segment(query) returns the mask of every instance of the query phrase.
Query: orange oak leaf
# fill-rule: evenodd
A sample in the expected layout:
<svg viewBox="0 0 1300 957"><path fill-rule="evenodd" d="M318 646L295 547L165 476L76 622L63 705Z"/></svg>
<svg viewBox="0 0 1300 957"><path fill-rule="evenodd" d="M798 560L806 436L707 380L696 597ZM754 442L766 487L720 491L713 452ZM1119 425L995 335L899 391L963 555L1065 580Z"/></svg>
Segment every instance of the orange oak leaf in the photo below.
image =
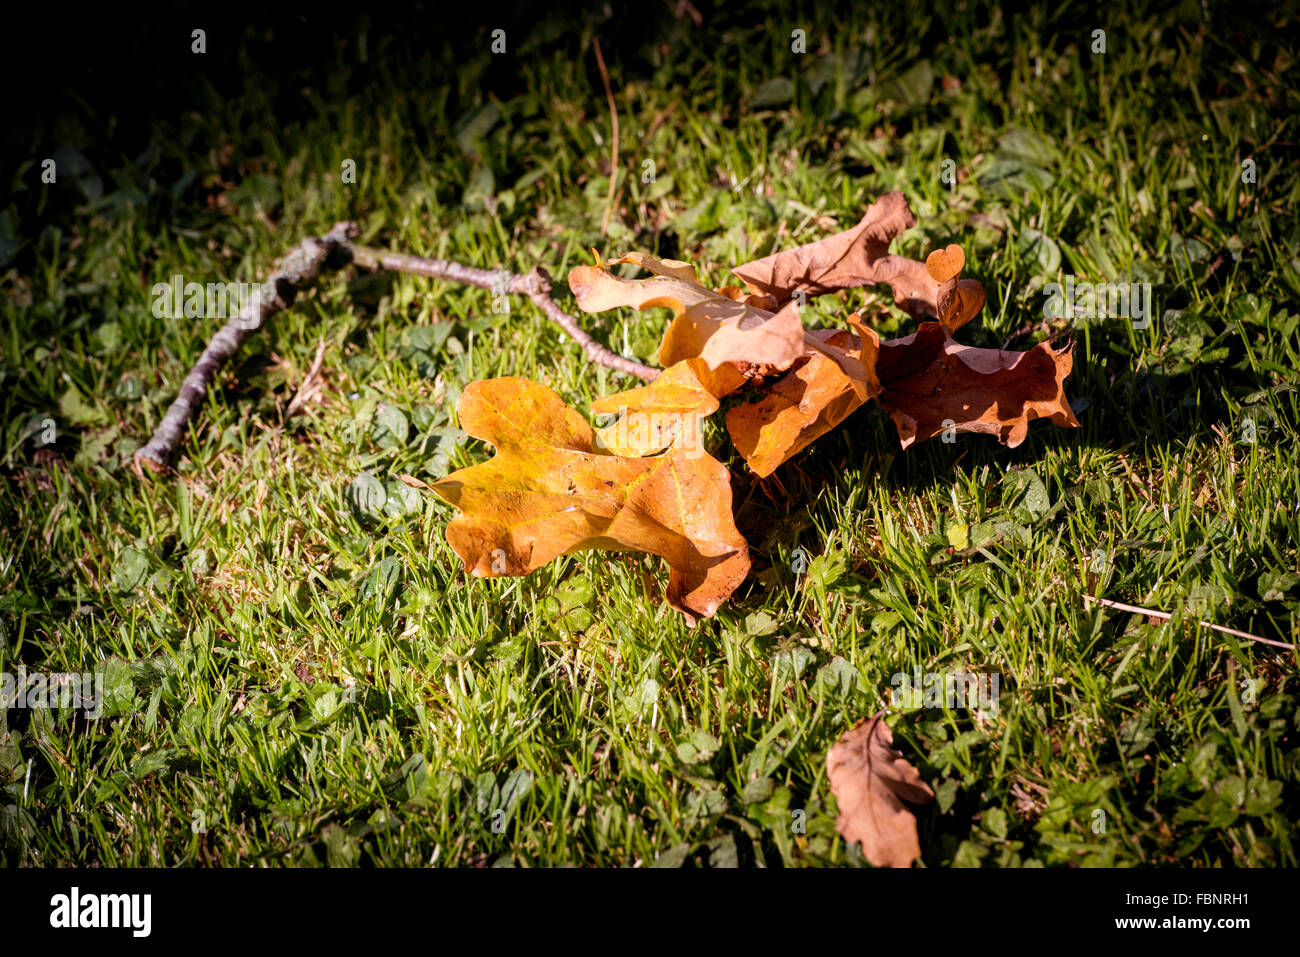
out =
<svg viewBox="0 0 1300 957"><path fill-rule="evenodd" d="M780 369L786 368L798 357L802 350L804 331L797 304L792 300L773 315L747 305L745 314L727 319L705 340L700 356L712 369L729 362L743 362Z"/></svg>
<svg viewBox="0 0 1300 957"><path fill-rule="evenodd" d="M743 363L775 369L786 369L803 352L803 328L796 313L775 313L752 303L768 303L764 297L741 296L733 286L717 292L700 283L693 265L675 260L662 260L645 253L631 253L601 266L578 266L569 273L569 284L580 308L587 312L600 312L620 306L670 308L675 316L661 343L660 361L666 368L686 358L703 357L712 371L726 364ZM656 274L646 279L628 279L613 275L606 266L632 262ZM724 384L735 379L725 372L719 381Z"/></svg>
<svg viewBox="0 0 1300 957"><path fill-rule="evenodd" d="M976 281L956 278L965 260L962 256L953 272L949 246L935 262L945 276L938 280L922 262L887 252L892 239L917 223L902 192L887 192L868 208L861 221L853 228L820 241L776 253L733 269L755 293L768 295L783 302L799 291L814 296L842 289L885 283L892 287L896 304L915 315L927 314L941 319L953 330L977 313L984 303L983 287ZM955 302L940 301L955 296Z"/></svg>
<svg viewBox="0 0 1300 957"><path fill-rule="evenodd" d="M1030 420L1047 417L1059 426L1075 427L1079 425L1066 399L1063 384L1073 367L1072 343L1056 351L1045 342L1024 353L964 346L954 342L940 323L927 321L911 336L881 343L875 370L882 387L878 400L895 421L903 448L952 428L960 432L980 432L996 436L1005 445L1015 448L1026 439Z"/></svg>
<svg viewBox="0 0 1300 957"><path fill-rule="evenodd" d="M777 371L788 367L802 352L803 329L796 314L786 313L778 321L773 313L729 299L720 299L696 304L678 313L666 329L660 345L659 360L666 367L689 358L702 357L708 351L710 368L716 370L732 365L757 372L766 359L768 370ZM722 336L722 342L711 347L712 339Z"/></svg>
<svg viewBox="0 0 1300 957"><path fill-rule="evenodd" d="M876 394L871 387L876 381L874 371L863 362L873 358L870 348L864 353L861 343L870 339L872 344L878 343L878 337L862 323L859 315L855 312L846 319L850 326L858 332L859 343L843 348L831 345L827 341L836 334L836 330L816 330L805 333L806 354L820 353L833 361L849 379L851 385L860 400L864 402Z"/></svg>
<svg viewBox="0 0 1300 957"><path fill-rule="evenodd" d="M694 625L697 616L710 616L746 577L750 564L746 542L734 525L729 472L708 454L694 454L675 445L662 455L634 459L596 451L594 433L588 422L547 387L526 379L509 377L473 382L463 392L457 409L464 431L493 445L497 454L490 460L452 473L432 486L434 492L461 512L447 527L447 539L469 572L477 576L525 575L561 555L589 549L645 552L663 557L670 567L667 601Z"/></svg>
<svg viewBox="0 0 1300 957"><path fill-rule="evenodd" d="M766 394L759 402L737 405L729 411L725 423L734 445L759 477L768 476L782 463L832 429L866 401L882 390L875 372L878 339L873 331L856 322L856 315L850 320L860 332L858 337L846 331L820 330L807 334L819 346L774 383L765 387Z"/></svg>
<svg viewBox="0 0 1300 957"><path fill-rule="evenodd" d="M933 800L935 794L922 780L917 769L892 747L892 734L881 715L861 721L843 735L827 754L826 763L828 777L839 808L836 829L848 843L858 842L868 862L877 867L908 867L921 856L915 817L903 803L924 804Z"/></svg>

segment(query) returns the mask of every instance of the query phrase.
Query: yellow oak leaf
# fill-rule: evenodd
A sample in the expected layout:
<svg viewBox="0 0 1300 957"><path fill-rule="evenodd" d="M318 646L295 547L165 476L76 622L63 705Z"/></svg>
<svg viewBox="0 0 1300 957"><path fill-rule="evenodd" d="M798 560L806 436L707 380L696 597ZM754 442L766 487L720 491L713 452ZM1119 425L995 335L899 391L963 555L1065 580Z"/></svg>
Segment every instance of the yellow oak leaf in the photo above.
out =
<svg viewBox="0 0 1300 957"><path fill-rule="evenodd" d="M728 412L725 424L735 446L753 470L762 478L820 437L839 425L845 418L882 389L874 371L878 339L873 331L857 324L860 337L845 331L818 330L807 335L818 344L816 349L809 349L804 359L775 382L766 386L764 397L759 402L736 405Z"/></svg>
<svg viewBox="0 0 1300 957"><path fill-rule="evenodd" d="M633 458L597 451L592 427L549 388L527 379L508 377L473 382L463 391L458 408L461 428L497 449L493 459L458 471L433 484L433 491L461 512L447 527L447 539L470 573L478 576L525 575L561 555L591 549L643 552L664 557L670 569L666 600L693 624L698 616L710 616L744 579L750 566L746 542L734 525L729 472L708 454L690 454L676 446L657 456Z"/></svg>
<svg viewBox="0 0 1300 957"><path fill-rule="evenodd" d="M703 359L686 359L667 369L653 382L648 385L598 399L590 405L594 415L619 415L617 422L595 432L595 448L617 455L637 457L655 454L676 444L687 451L703 451L701 420L719 408L718 399L701 380L708 377L708 371Z"/></svg>

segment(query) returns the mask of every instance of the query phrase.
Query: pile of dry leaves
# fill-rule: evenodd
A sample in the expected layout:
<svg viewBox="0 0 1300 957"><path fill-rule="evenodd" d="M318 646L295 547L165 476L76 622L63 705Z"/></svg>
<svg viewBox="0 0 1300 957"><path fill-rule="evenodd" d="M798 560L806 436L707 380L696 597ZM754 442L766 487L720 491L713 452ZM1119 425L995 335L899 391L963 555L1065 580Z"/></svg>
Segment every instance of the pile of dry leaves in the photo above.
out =
<svg viewBox="0 0 1300 957"><path fill-rule="evenodd" d="M505 377L471 383L458 404L461 428L498 450L491 460L457 471L431 487L462 513L449 524L447 538L470 572L482 576L527 574L561 555L593 548L645 552L665 558L670 570L666 599L690 621L711 614L744 581L750 566L747 544L733 523L730 472L701 446L700 421L719 410L722 398L744 390L757 400L732 405L724 421L732 442L754 472L764 477L872 399L882 404L895 422L904 448L947 430L989 433L1011 448L1025 441L1029 421L1043 416L1062 426L1077 426L1062 387L1072 368L1071 345L1056 351L1045 342L1024 353L962 346L951 336L983 308L985 293L978 281L960 278L965 254L956 244L931 253L924 263L887 252L891 239L917 222L901 193L890 192L870 206L857 226L821 241L781 252L733 269L745 285L712 290L700 282L693 265L640 253L572 270L568 282L582 310L595 313L623 306L672 309L658 354L664 370L652 384L599 399L590 411L619 416L613 424L598 430L550 389L528 379ZM849 329L804 329L798 307L809 296L882 283L892 286L896 304L925 319L911 336L882 342L856 312L845 319ZM654 275L643 279L620 278L608 266L633 263Z"/></svg>

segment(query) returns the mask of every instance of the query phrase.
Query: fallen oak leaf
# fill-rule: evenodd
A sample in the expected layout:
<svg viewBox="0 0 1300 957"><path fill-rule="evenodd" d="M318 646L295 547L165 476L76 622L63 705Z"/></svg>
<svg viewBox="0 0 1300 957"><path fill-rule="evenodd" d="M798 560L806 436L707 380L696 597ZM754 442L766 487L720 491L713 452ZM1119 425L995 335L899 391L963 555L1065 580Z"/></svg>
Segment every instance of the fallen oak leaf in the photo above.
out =
<svg viewBox="0 0 1300 957"><path fill-rule="evenodd" d="M939 279L922 263L904 256L889 254L888 247L895 237L917 223L902 193L891 190L871 205L855 227L817 242L776 253L733 269L756 294L768 295L783 303L800 291L812 296L839 290L883 283L891 285L896 303L913 315L928 314L942 320L953 331L978 313L984 302L984 290L977 281L957 279L965 258L956 246L930 254L945 278Z"/></svg>
<svg viewBox="0 0 1300 957"><path fill-rule="evenodd" d="M700 356L713 370L729 362L747 362L757 366L766 366L776 369L785 369L797 358L802 350L804 331L797 304L792 300L773 315L751 307L742 315L725 320L705 341Z"/></svg>
<svg viewBox="0 0 1300 957"><path fill-rule="evenodd" d="M872 386L876 384L874 369L868 369L863 360L863 342L868 343L868 353L871 346L878 343L878 337L862 323L859 315L855 313L847 317L848 324L859 333L857 345L846 348L831 346L828 341L834 334L836 330L816 330L805 334L805 345L808 353L819 352L834 361L849 379L851 385L860 400L864 402L880 391Z"/></svg>
<svg viewBox="0 0 1300 957"><path fill-rule="evenodd" d="M697 615L710 616L744 579L750 566L747 544L734 525L729 471L712 457L674 447L664 454L639 459L597 452L592 427L549 388L526 379L507 377L472 382L463 392L457 409L462 429L498 450L493 459L457 471L432 485L434 492L461 511L447 526L447 539L469 572L477 576L525 575L563 554L592 549L647 552L665 558L671 570L665 599L694 625Z"/></svg>
<svg viewBox="0 0 1300 957"><path fill-rule="evenodd" d="M1000 442L1014 449L1026 439L1030 420L1047 417L1058 426L1079 427L1066 398L1063 383L1073 369L1072 343L1058 350L1043 342L1025 353L963 346L953 341L940 322L925 322L912 336L881 342L875 370L882 387L878 399L896 424L903 448L952 428L960 432L978 432L996 436Z"/></svg>
<svg viewBox="0 0 1300 957"><path fill-rule="evenodd" d="M732 269L757 293L771 295L779 301L789 299L797 290L813 296L883 280L874 278L879 261L887 256L890 241L917 222L901 192L894 191L885 194L868 208L861 220L852 228L819 241L779 252Z"/></svg>
<svg viewBox="0 0 1300 957"><path fill-rule="evenodd" d="M790 366L803 352L803 328L796 314L774 313L750 303L769 301L763 297L743 296L732 298L741 291L733 287L717 292L700 283L693 265L674 260L661 260L646 253L631 253L600 266L580 266L569 272L569 285L581 310L593 313L628 305L640 310L655 307L671 308L674 315L661 343L660 360L665 368L685 359L702 357L715 372L727 364L747 363L779 370ZM606 266L631 262L656 274L646 279L628 279L611 274ZM742 381L724 373L715 385L734 389Z"/></svg>
<svg viewBox="0 0 1300 957"><path fill-rule="evenodd" d="M935 792L921 779L919 771L892 747L892 733L880 715L859 722L843 735L827 754L826 765L829 780L839 808L836 828L847 843L859 842L868 862L877 867L908 867L921 856L915 817L903 803L924 804L933 800Z"/></svg>
<svg viewBox="0 0 1300 957"><path fill-rule="evenodd" d="M726 419L727 430L737 450L759 477L767 477L782 463L837 426L867 400L882 391L875 370L879 341L874 331L857 323L855 315L851 320L861 335L855 336L846 331L817 330L807 334L818 345L776 382L765 387L766 395L758 402L738 405L729 410Z"/></svg>

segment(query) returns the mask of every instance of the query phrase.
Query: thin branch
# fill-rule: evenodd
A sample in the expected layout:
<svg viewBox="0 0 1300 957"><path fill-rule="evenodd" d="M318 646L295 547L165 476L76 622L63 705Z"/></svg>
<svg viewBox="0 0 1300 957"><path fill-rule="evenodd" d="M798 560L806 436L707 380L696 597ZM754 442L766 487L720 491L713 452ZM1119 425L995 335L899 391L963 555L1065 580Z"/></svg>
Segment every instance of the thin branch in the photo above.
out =
<svg viewBox="0 0 1300 957"><path fill-rule="evenodd" d="M196 414L216 373L263 324L292 303L298 293L316 282L331 253L356 233L356 227L349 223L338 223L324 238L308 237L283 258L278 269L269 276L256 295L216 333L182 383L179 393L146 445L135 453L134 460L137 473L142 465L156 471L162 470L180 442L187 426Z"/></svg>
<svg viewBox="0 0 1300 957"><path fill-rule="evenodd" d="M356 264L362 267L414 274L453 281L495 291L527 295L543 312L581 346L589 361L650 381L658 377L659 370L617 355L599 344L578 324L577 320L560 309L551 296L552 280L544 268L539 266L530 273L521 275L505 271L494 271L465 266L454 261L429 259L347 244L347 250Z"/></svg>
<svg viewBox="0 0 1300 957"><path fill-rule="evenodd" d="M1158 610L1114 601L1083 594L1082 598L1086 601L1117 610L1167 620L1173 618L1172 614ZM1197 624L1224 633L1289 650L1296 648L1294 644L1266 638L1202 620Z"/></svg>
<svg viewBox="0 0 1300 957"><path fill-rule="evenodd" d="M620 130L615 100L613 95L608 71L602 53L598 38L593 38L593 44L598 66L606 94L610 112L612 127L612 154L610 172L610 185L607 203L602 223L602 235L606 235L615 200L618 168Z"/></svg>
<svg viewBox="0 0 1300 957"><path fill-rule="evenodd" d="M580 345L589 361L652 382L660 371L617 355L600 345L552 300L552 279L540 265L524 276L505 270L485 270L446 260L428 259L355 245L349 241L358 233L354 223L338 223L323 238L309 237L288 253L262 286L260 294L217 332L185 379L179 393L147 444L134 454L137 473L142 466L158 472L166 468L219 369L230 360L252 333L277 313L290 306L297 294L315 284L323 272L352 263L363 268L412 274L466 284L496 292L527 295L545 315Z"/></svg>

